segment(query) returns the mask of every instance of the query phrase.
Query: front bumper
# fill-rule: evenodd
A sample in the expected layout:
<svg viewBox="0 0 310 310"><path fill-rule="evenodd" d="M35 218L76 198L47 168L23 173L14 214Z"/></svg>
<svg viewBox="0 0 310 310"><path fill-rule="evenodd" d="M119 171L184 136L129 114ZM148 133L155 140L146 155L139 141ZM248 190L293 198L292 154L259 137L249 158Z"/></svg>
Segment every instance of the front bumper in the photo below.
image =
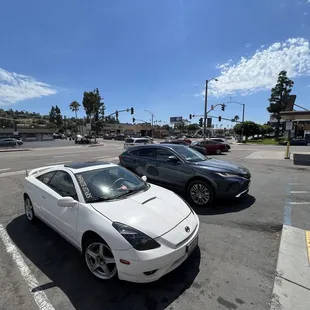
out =
<svg viewBox="0 0 310 310"><path fill-rule="evenodd" d="M240 177L233 177L229 178L225 178L225 180L222 179L220 182L217 182L218 186L216 192L216 196L220 198L237 198L241 197L245 195L249 192L251 181L252 180Z"/></svg>
<svg viewBox="0 0 310 310"><path fill-rule="evenodd" d="M180 266L192 253L198 245L199 220L197 215L195 214L198 224L194 232L189 239L179 247L173 249L173 248L166 246L163 243L160 248L148 251L143 251L139 252L134 249L123 251L113 251L117 264L119 279L131 282L142 283L146 283L153 282ZM129 261L130 265L121 264L119 259L123 259Z"/></svg>

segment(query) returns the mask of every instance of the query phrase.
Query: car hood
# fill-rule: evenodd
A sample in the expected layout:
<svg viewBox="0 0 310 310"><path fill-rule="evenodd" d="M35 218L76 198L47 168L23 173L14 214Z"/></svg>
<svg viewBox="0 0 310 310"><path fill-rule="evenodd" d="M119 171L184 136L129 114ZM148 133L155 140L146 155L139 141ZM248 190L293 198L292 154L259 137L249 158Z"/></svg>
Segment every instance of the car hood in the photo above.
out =
<svg viewBox="0 0 310 310"><path fill-rule="evenodd" d="M195 164L198 166L205 167L209 167L210 169L214 171L218 171L230 173L234 173L243 175L247 175L249 174L249 170L243 166L241 165L236 165L236 164L225 161L214 159L212 158Z"/></svg>
<svg viewBox="0 0 310 310"><path fill-rule="evenodd" d="M155 185L150 185L150 187L147 191L138 193L123 199L107 202L93 203L92 207L112 221L119 222L130 226L144 233L153 238L161 236L173 228L186 218L191 212L191 211L187 204L177 195L170 191Z"/></svg>

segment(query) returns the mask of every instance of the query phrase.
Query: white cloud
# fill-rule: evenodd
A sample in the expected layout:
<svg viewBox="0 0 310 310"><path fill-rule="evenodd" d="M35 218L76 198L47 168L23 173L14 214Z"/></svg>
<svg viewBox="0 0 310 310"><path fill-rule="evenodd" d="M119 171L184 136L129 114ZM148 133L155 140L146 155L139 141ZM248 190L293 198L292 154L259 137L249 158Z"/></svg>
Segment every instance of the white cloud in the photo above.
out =
<svg viewBox="0 0 310 310"><path fill-rule="evenodd" d="M261 46L251 57L242 57L238 63L235 63L231 60L225 63L217 65L216 68L221 71L219 76L217 76L218 82L211 81L209 85L209 94L216 97L220 97L237 94L244 95L249 95L264 90L270 89L275 85L278 74L281 70L286 70L289 77L294 78L301 76L310 76L310 53L309 42L302 38L291 38L283 42L277 42L268 47Z"/></svg>
<svg viewBox="0 0 310 310"><path fill-rule="evenodd" d="M0 105L10 105L23 100L53 95L57 93L57 90L52 88L50 85L37 81L30 77L12 72L10 72L0 68Z"/></svg>

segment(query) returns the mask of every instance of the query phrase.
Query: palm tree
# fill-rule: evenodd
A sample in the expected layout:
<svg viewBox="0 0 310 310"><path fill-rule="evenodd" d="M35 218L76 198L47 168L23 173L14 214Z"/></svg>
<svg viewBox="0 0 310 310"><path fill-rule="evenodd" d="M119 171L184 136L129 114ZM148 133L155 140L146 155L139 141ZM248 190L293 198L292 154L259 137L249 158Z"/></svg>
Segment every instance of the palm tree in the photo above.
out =
<svg viewBox="0 0 310 310"><path fill-rule="evenodd" d="M237 115L235 115L234 120L237 121L239 120L239 116Z"/></svg>
<svg viewBox="0 0 310 310"><path fill-rule="evenodd" d="M75 112L76 123L78 123L77 113L79 110L80 105L77 101L73 101L69 106L70 110L73 112Z"/></svg>

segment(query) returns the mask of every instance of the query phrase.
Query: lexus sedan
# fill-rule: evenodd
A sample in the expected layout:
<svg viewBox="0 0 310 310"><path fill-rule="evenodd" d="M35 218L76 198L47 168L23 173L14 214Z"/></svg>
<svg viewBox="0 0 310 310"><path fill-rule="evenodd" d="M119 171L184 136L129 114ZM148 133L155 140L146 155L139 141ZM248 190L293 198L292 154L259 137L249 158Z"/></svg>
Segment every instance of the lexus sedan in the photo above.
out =
<svg viewBox="0 0 310 310"><path fill-rule="evenodd" d="M196 206L207 206L211 204L214 199L218 197L225 198L238 198L247 194L249 190L251 175L249 170L245 167L224 161L217 160L203 155L196 151L186 146L174 144L153 144L155 145L135 147L126 151L119 156L119 164L135 173L139 176L146 176L150 182L168 188L177 192L185 193L190 204Z"/></svg>
<svg viewBox="0 0 310 310"><path fill-rule="evenodd" d="M57 165L39 168L32 170L26 174L24 190L24 203L26 217L31 223L38 219L42 220L71 243L82 253L87 267L94 276L103 280L108 280L117 276L121 280L144 283L155 281L176 268L183 263L198 245L199 218L184 200L173 192L158 186L147 183L145 177L140 178L128 170L117 165L103 162L86 162L67 165Z"/></svg>

